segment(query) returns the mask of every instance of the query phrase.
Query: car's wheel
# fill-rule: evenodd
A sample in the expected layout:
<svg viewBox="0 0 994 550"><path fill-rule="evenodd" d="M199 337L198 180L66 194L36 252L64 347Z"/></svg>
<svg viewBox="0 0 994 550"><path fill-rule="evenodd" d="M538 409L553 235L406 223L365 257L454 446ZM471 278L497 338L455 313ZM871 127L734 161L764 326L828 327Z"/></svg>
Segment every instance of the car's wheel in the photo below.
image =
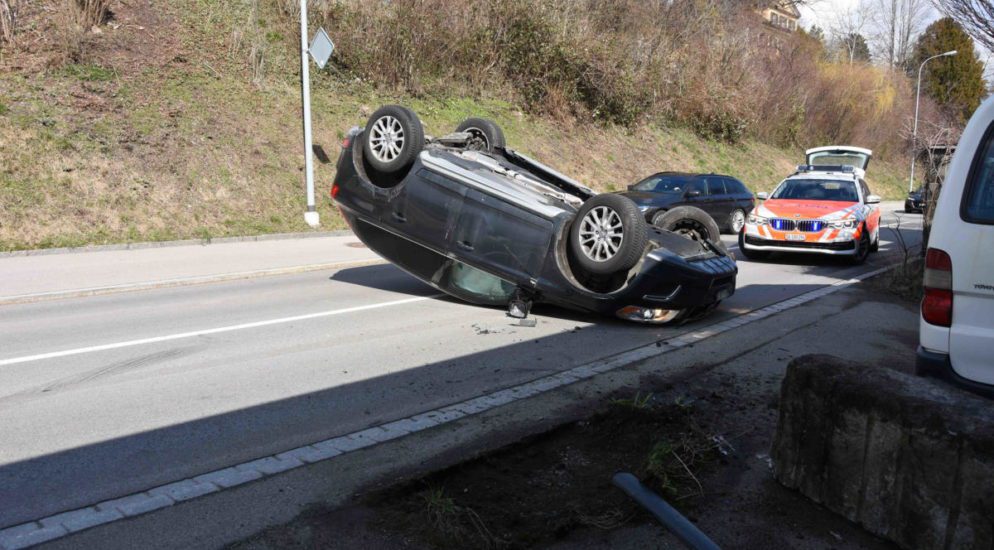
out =
<svg viewBox="0 0 994 550"><path fill-rule="evenodd" d="M735 209L731 213L727 222L727 228L730 234L739 234L746 223L746 214L744 210L740 209Z"/></svg>
<svg viewBox="0 0 994 550"><path fill-rule="evenodd" d="M725 246L720 239L720 229L714 219L704 211L698 208L690 206L681 206L653 215L652 224L661 229L667 230L697 241L709 240L724 250Z"/></svg>
<svg viewBox="0 0 994 550"><path fill-rule="evenodd" d="M870 246L869 252L875 253L879 251L880 241L879 228L876 235Z"/></svg>
<svg viewBox="0 0 994 550"><path fill-rule="evenodd" d="M766 258L770 255L768 251L760 251L747 249L744 242L744 231L739 233L738 240L738 247L740 252L746 259L753 260L761 260Z"/></svg>
<svg viewBox="0 0 994 550"><path fill-rule="evenodd" d="M504 148L506 144L504 135L500 127L494 122L490 120L481 118L469 118L462 122L456 129L457 132L467 132L471 134L473 139L470 145L471 149L481 150L491 152L497 147Z"/></svg>
<svg viewBox="0 0 994 550"><path fill-rule="evenodd" d="M395 174L408 168L424 147L424 131L421 123L414 111L398 105L388 105L380 108L368 119L364 135L364 154L366 159L375 170L384 174Z"/></svg>
<svg viewBox="0 0 994 550"><path fill-rule="evenodd" d="M571 253L579 267L592 275L608 275L629 269L639 261L645 249L648 237L648 228L637 207L630 199L617 194L600 194L586 201L579 210L570 228L569 245Z"/></svg>
<svg viewBox="0 0 994 550"><path fill-rule="evenodd" d="M864 226L863 232L859 241L857 241L855 254L849 257L850 264L857 265L863 264L866 260L871 248L869 233Z"/></svg>

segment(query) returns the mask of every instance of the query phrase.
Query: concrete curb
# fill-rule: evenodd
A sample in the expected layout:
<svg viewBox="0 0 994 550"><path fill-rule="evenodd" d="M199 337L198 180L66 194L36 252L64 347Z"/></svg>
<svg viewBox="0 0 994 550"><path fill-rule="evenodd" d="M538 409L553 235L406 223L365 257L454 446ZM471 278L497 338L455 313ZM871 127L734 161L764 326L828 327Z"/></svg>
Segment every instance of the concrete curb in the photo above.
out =
<svg viewBox="0 0 994 550"><path fill-rule="evenodd" d="M315 264L211 275L190 277L97 287L8 296L0 296L0 305L22 304L41 301L112 294L124 292L147 290L204 284L269 276L283 275L330 269L340 269L382 264L387 262L381 259L371 259L345 262Z"/></svg>
<svg viewBox="0 0 994 550"><path fill-rule="evenodd" d="M79 247L35 249L0 252L0 258L82 253L106 251L135 250L169 247L220 244L230 243L313 238L343 236L354 235L350 230L335 230L333 231L322 231L266 234L251 236L239 236L202 239L194 239L167 241L148 241L100 245L90 245Z"/></svg>
<svg viewBox="0 0 994 550"><path fill-rule="evenodd" d="M267 478L307 465L324 461L439 426L575 383L693 345L709 338L815 300L896 268L892 265L877 269L705 327L682 334L678 337L642 346L525 383L436 409L286 451L129 495L0 530L0 550L18 550L80 532L86 529L172 506L181 502Z"/></svg>

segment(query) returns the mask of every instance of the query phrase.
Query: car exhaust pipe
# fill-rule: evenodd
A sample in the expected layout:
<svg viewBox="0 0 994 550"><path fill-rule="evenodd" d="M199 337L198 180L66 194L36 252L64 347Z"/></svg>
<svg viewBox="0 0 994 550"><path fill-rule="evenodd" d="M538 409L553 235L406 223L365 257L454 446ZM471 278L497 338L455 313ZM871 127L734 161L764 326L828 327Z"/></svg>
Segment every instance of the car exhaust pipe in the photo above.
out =
<svg viewBox="0 0 994 550"><path fill-rule="evenodd" d="M612 479L613 484L650 512L687 547L696 550L720 550L719 546L668 503L655 493L647 488L631 473L619 472L614 475Z"/></svg>

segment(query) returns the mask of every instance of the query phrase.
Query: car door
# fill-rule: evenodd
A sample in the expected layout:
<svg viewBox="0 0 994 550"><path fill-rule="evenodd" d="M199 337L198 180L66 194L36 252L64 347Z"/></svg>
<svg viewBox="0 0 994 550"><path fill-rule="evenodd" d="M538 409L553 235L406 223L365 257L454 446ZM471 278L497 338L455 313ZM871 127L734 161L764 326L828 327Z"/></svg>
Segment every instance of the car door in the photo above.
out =
<svg viewBox="0 0 994 550"><path fill-rule="evenodd" d="M725 177L725 184L726 190L729 194L729 198L732 209L740 209L747 214L754 208L754 199L753 195L745 186L741 181L731 177Z"/></svg>
<svg viewBox="0 0 994 550"><path fill-rule="evenodd" d="M444 253L449 251L453 234L461 213L461 207L464 202L465 186L446 177L427 170L423 169L418 172L417 177L409 178L402 191L402 196L393 201L393 207L384 221L387 225L395 228L405 235L421 243Z"/></svg>
<svg viewBox="0 0 994 550"><path fill-rule="evenodd" d="M872 194L864 180L860 179L859 183L862 196L862 202L867 210L866 215L866 224L867 228L871 233L871 235L877 235L879 231L879 225L881 214L879 204L867 204L868 197Z"/></svg>
<svg viewBox="0 0 994 550"><path fill-rule="evenodd" d="M452 249L456 257L475 267L489 272L516 284L536 279L541 272L549 248L553 240L554 225L552 221L491 195L475 189L467 189L453 238Z"/></svg>
<svg viewBox="0 0 994 550"><path fill-rule="evenodd" d="M701 177L690 177L686 182L684 190L683 198L681 202L682 205L692 206L706 210L707 194L707 186Z"/></svg>
<svg viewBox="0 0 994 550"><path fill-rule="evenodd" d="M703 177L707 190L707 196L706 205L703 209L721 226L726 222L731 212L731 202L726 190L724 183L724 177L713 175Z"/></svg>

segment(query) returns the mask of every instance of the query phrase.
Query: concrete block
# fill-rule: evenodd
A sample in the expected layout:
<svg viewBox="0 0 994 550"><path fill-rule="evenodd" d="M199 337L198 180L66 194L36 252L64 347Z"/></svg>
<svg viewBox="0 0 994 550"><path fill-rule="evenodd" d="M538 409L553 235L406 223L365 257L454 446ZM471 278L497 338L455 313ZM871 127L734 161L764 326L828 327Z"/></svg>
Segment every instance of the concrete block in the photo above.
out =
<svg viewBox="0 0 994 550"><path fill-rule="evenodd" d="M55 527L62 526L69 532L74 532L79 531L105 523L119 519L124 517L122 513L115 509L105 510L101 511L94 507L89 507L83 509L75 510L63 513L43 519L40 522L43 527Z"/></svg>
<svg viewBox="0 0 994 550"><path fill-rule="evenodd" d="M102 502L97 505L97 509L101 511L110 510L117 510L127 517L138 515L172 505L174 502L170 497L161 494L153 496L147 493L140 493L109 501Z"/></svg>
<svg viewBox="0 0 994 550"><path fill-rule="evenodd" d="M208 473L194 478L196 482L208 484L212 483L223 488L227 488L243 484L258 479L262 477L262 473L254 470L240 470L234 467L230 467L224 469Z"/></svg>
<svg viewBox="0 0 994 550"><path fill-rule="evenodd" d="M162 494L167 496L173 500L178 502L198 497L218 490L218 486L212 483L203 483L195 481L191 479L188 479L151 489L148 493L153 496Z"/></svg>
<svg viewBox="0 0 994 550"><path fill-rule="evenodd" d="M991 402L943 384L884 368L851 363L833 357L812 355L792 360L781 388L780 415L772 453L776 480L904 548L994 548L994 409Z"/></svg>

